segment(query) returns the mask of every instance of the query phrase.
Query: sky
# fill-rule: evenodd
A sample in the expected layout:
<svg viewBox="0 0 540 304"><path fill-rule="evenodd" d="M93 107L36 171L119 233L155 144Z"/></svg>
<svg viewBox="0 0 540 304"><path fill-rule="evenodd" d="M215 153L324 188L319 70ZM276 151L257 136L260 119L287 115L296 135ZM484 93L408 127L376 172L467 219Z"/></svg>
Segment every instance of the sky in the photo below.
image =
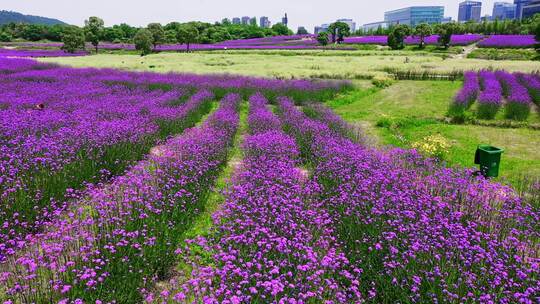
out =
<svg viewBox="0 0 540 304"><path fill-rule="evenodd" d="M213 22L228 18L247 16L257 17L268 16L273 24L281 21L281 17L287 12L289 19L289 27L294 31L300 26L305 26L311 33L315 25L333 22L339 18L351 18L359 25L383 20L385 11L416 5L445 5L445 16L451 16L455 21L458 11L458 4L462 0L307 0L193 0L189 1L183 0L92 0L88 1L74 0L0 0L0 10L7 10L59 19L70 24L81 25L88 16L100 16L108 26L121 23L127 23L134 26L144 26L152 22L159 22L163 24L173 21L185 22L190 21L200 21ZM493 3L498 0L483 1L482 15L491 14Z"/></svg>

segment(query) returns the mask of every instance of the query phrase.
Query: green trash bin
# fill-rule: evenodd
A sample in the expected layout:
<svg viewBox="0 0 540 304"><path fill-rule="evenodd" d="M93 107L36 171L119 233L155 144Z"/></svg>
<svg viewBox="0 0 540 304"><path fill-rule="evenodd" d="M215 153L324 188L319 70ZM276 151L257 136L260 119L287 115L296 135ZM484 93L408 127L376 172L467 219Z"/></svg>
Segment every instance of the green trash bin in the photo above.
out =
<svg viewBox="0 0 540 304"><path fill-rule="evenodd" d="M479 145L475 157L475 164L480 165L480 171L484 177L498 177L499 173L499 169L501 160L501 156L505 149L502 149L488 145Z"/></svg>

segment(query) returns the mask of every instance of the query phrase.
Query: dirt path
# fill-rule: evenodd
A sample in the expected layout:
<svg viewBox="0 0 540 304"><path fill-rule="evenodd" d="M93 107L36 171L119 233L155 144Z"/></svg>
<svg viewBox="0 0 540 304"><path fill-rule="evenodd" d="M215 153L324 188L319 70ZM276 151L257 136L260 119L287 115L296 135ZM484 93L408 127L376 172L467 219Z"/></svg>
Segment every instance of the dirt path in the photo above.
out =
<svg viewBox="0 0 540 304"><path fill-rule="evenodd" d="M453 58L458 59L463 59L467 58L468 55L478 48L477 45L477 43L474 43L474 44L466 46L463 48L463 52L460 54L455 55Z"/></svg>

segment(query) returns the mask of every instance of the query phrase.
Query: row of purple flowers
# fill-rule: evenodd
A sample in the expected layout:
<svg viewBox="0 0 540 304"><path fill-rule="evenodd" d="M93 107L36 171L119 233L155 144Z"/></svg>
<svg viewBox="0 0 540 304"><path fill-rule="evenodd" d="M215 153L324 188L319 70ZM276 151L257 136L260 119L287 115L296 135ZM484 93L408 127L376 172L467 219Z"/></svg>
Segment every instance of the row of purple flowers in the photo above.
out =
<svg viewBox="0 0 540 304"><path fill-rule="evenodd" d="M238 110L240 98L238 94L231 93L224 97L218 110L214 113L199 127L185 131L182 136L171 139L154 151L148 160L140 162L127 173L106 186L99 186L89 190L79 202L44 225L42 231L26 238L24 246L9 257L8 263L2 266L3 271L0 280L4 294L0 295L0 299L7 301L38 302L45 300L57 303L84 303L109 303L119 301L138 302L140 290L157 275L172 266L174 252L183 232L188 229L196 216L201 212L205 197L226 159L239 123ZM193 99L189 104L195 108L202 107L201 99Z"/></svg>
<svg viewBox="0 0 540 304"><path fill-rule="evenodd" d="M506 99L505 108L505 117L509 119L520 120L526 120L530 114L533 102L540 106L540 82L538 75L519 73L512 74L504 71L483 71L479 72L466 72L464 75L464 84L462 88L455 97L450 109L450 114L455 117L462 116L466 110L470 108L476 100L478 100L477 113L478 117L484 119L493 119L503 105L503 99Z"/></svg>
<svg viewBox="0 0 540 304"><path fill-rule="evenodd" d="M190 50L197 51L236 50L297 50L320 49L343 50L355 50L354 47L328 45L330 46L320 46L313 35L296 35L292 36L282 36L251 39L226 41L214 44L194 44L190 45ZM451 39L451 45L456 46L463 46L472 44L478 42L478 47L489 48L528 48L533 47L536 43L534 36L530 35L494 35L486 36L478 34L466 34L462 35L453 35ZM5 49L0 49L0 57L51 57L74 56L83 56L88 54L88 52L82 51L72 54L53 49L45 50ZM360 36L358 37L346 37L344 41L345 45L366 44L387 45L388 36ZM102 43L99 48L107 50L135 50L134 44L122 44ZM187 50L187 45L183 44L165 44L157 46L156 51L163 51L178 52ZM18 43L11 46L38 48L40 47L47 48L59 48L63 45L60 43ZM416 45L420 43L420 38L416 36L410 36L405 39L405 44L410 45ZM429 45L438 45L438 35L432 35L425 38L425 43Z"/></svg>

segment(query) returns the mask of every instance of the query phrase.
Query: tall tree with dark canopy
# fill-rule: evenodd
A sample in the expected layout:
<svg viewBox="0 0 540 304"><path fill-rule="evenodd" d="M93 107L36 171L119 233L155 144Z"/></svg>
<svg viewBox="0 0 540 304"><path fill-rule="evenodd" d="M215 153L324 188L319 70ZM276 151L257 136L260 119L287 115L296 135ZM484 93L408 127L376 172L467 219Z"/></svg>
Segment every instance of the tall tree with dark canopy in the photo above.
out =
<svg viewBox="0 0 540 304"><path fill-rule="evenodd" d="M423 49L425 46L425 38L431 35L432 35L432 29L430 25L426 23L422 23L422 24L417 25L414 30L414 35L418 37L419 37L420 41L419 44L419 48Z"/></svg>
<svg viewBox="0 0 540 304"><path fill-rule="evenodd" d="M404 41L407 36L411 34L411 28L408 26L403 24L399 24L395 26L394 27L388 37L388 45L389 45L391 49L396 50L403 49L405 46Z"/></svg>
<svg viewBox="0 0 540 304"><path fill-rule="evenodd" d="M335 22L330 25L328 29L328 32L330 32L332 36L332 42L342 43L344 41L344 37L350 36L350 29L349 25L343 22Z"/></svg>
<svg viewBox="0 0 540 304"><path fill-rule="evenodd" d="M141 52L141 56L144 56L152 52L153 38L152 33L147 29L140 29L135 35L133 39L134 39L135 49Z"/></svg>
<svg viewBox="0 0 540 304"><path fill-rule="evenodd" d="M85 26L84 28L86 40L92 44L95 48L97 54L98 52L98 47L99 43L104 31L104 22L101 18L93 16L94 17L91 17L87 20L85 20Z"/></svg>
<svg viewBox="0 0 540 304"><path fill-rule="evenodd" d="M454 22L449 22L451 23L441 24L438 28L438 36L439 34L438 43L446 49L450 48L451 38L453 34L457 34L459 32L460 26Z"/></svg>
<svg viewBox="0 0 540 304"><path fill-rule="evenodd" d="M81 28L74 26L66 27L62 36L62 40L63 44L62 48L65 52L74 53L78 50L85 48L85 37L84 32Z"/></svg>
<svg viewBox="0 0 540 304"><path fill-rule="evenodd" d="M182 44L186 44L187 48L187 52L190 52L190 44L199 42L199 36L200 34L197 28L191 24L184 24L180 26L179 26L177 30L177 38L178 42Z"/></svg>
<svg viewBox="0 0 540 304"><path fill-rule="evenodd" d="M165 41L166 34L164 29L160 23L150 23L147 28L150 32L152 36L152 43L154 50L156 49L158 45L163 44Z"/></svg>

